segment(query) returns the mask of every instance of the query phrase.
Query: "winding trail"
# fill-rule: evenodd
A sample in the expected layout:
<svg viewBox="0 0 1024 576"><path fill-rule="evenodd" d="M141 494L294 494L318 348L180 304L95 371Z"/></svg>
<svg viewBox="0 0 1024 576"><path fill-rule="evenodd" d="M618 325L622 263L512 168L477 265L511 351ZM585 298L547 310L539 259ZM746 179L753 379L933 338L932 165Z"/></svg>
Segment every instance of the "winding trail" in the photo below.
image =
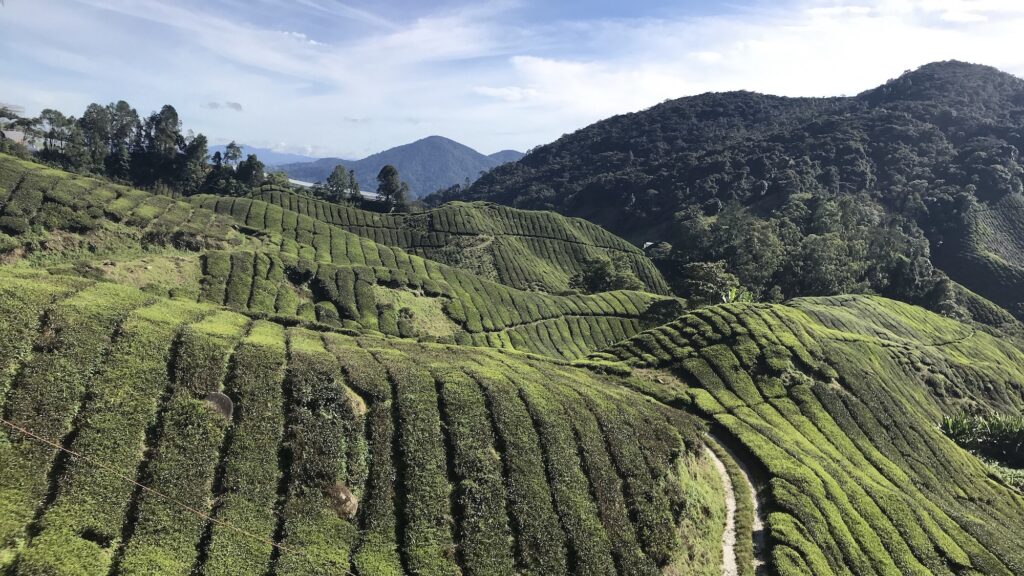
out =
<svg viewBox="0 0 1024 576"><path fill-rule="evenodd" d="M711 448L705 445L705 453L712 461L721 479L725 493L726 509L725 527L722 537L722 576L738 576L738 569L734 550L736 538L735 516L737 506L734 488L725 464Z"/></svg>
<svg viewBox="0 0 1024 576"><path fill-rule="evenodd" d="M735 547L737 538L736 523L737 500L733 483L725 464L712 449L705 444L705 452L711 459L723 483L726 501L726 515L725 528L722 538L722 576L739 576L740 572L736 560ZM709 433L709 439L721 447L736 464L746 483L754 505L754 516L752 524L753 552L754 557L753 564L755 574L767 574L767 566L765 562L766 542L763 518L763 504L753 483L749 471L740 459L723 443Z"/></svg>

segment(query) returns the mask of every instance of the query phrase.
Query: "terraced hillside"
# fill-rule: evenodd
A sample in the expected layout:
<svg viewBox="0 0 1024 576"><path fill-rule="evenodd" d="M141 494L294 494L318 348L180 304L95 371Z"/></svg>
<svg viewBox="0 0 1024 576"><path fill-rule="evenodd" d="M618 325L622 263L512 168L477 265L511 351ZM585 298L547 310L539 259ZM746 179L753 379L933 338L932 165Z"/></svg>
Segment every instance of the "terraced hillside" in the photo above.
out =
<svg viewBox="0 0 1024 576"><path fill-rule="evenodd" d="M699 511L685 502L699 436L693 423L622 386L620 380L517 354L291 328L210 305L160 298L120 285L37 273L0 271L0 320L5 338L0 350L0 394L4 422L0 455L0 563L16 574L341 574L353 570L361 574L649 574L677 559L704 536L678 533L677 524L700 522Z"/></svg>
<svg viewBox="0 0 1024 576"><path fill-rule="evenodd" d="M713 423L712 431L735 449L760 478L759 496L767 513L768 562L779 574L1020 574L1024 569L1024 544L1017 535L1024 524L1024 497L988 475L986 467L938 432L941 416L974 406L1018 415L1024 403L1024 354L1015 343L914 307L875 297L798 298L789 305L734 304L699 310L612 347L596 360L620 359L647 374L634 385L671 405L699 414Z"/></svg>
<svg viewBox="0 0 1024 576"><path fill-rule="evenodd" d="M965 229L959 234L952 234L944 244L935 250L934 258L937 264L943 268L957 270L964 285L977 292L986 294L989 299L1012 312L1019 317L1024 313L1024 230L1024 195L1008 195L987 205L976 205L967 216Z"/></svg>
<svg viewBox="0 0 1024 576"><path fill-rule="evenodd" d="M0 157L0 185L5 191L0 227L9 258L80 274L130 283L156 293L225 305L241 311L341 327L378 331L384 334L515 349L570 359L580 357L653 325L668 311L680 309L677 300L648 293L622 291L591 295L558 296L518 290L362 237L319 219L255 199L200 197L189 203L63 173L7 157Z"/></svg>
<svg viewBox="0 0 1024 576"><path fill-rule="evenodd" d="M565 296L520 290L349 231L330 205L283 206L282 199L200 197L186 203L0 156L0 501L0 572L17 576L171 574L670 575L773 574L1024 574L1024 497L938 430L941 417L974 408L1019 415L1024 407L1024 347L997 325L966 324L878 296L799 298L782 305L739 303L689 310L675 297L630 291ZM476 205L459 205L430 212L429 221L468 223L486 236L489 210L518 219L517 212ZM978 245L1009 262L1014 248L985 243L979 214ZM999 319L1002 309L976 298L972 316ZM410 221L397 221L373 230L405 230Z"/></svg>
<svg viewBox="0 0 1024 576"><path fill-rule="evenodd" d="M667 286L660 273L638 248L592 223L551 212L532 212L493 204L454 202L422 213L410 214L380 214L314 199L270 187L265 187L253 197L339 227L384 245L402 248L408 252L463 268L482 276L516 288L555 292L567 290L570 277L580 271L582 262L599 258L622 257L649 292L667 294Z"/></svg>

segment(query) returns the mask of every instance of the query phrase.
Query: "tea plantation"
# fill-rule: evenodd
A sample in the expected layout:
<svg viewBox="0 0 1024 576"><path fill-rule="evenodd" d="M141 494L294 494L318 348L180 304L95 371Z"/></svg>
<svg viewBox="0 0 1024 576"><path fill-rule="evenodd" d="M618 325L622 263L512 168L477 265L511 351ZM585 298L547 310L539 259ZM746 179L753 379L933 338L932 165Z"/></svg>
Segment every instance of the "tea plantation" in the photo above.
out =
<svg viewBox="0 0 1024 576"><path fill-rule="evenodd" d="M495 204L455 202L421 213L407 214L380 214L301 196L266 185L254 198L344 229L384 245L403 248L410 253L450 263L516 288L555 291L565 290L572 275L580 271L580 264L588 260L618 256L624 259L649 292L667 294L668 288L660 273L638 248L592 223L551 212L525 211ZM276 221L276 215L264 216Z"/></svg>
<svg viewBox="0 0 1024 576"><path fill-rule="evenodd" d="M668 404L705 417L719 438L727 438L758 472L771 550L769 562L779 574L957 574L961 573L1020 574L1024 569L1024 541L1018 536L1024 523L1024 497L988 474L984 466L941 434L937 426L943 415L973 407L1019 414L1024 400L1024 354L1016 343L905 304L872 296L794 299L790 306L739 304L702 309L616 345L595 359L620 359L637 368L667 370L675 378L638 379L634 385Z"/></svg>
<svg viewBox="0 0 1024 576"><path fill-rule="evenodd" d="M1024 201L1020 195L1008 195L988 205L975 205L965 218L966 224L963 232L950 234L948 241L934 251L937 264L957 272L961 277L963 284L974 291L985 294L987 298L1018 316L1024 312L1024 299L1021 295L1024 288L1024 213Z"/></svg>
<svg viewBox="0 0 1024 576"><path fill-rule="evenodd" d="M651 573L681 553L683 538L675 529L687 511L679 467L700 442L696 424L623 386L620 379L516 354L286 327L210 305L155 297L113 284L34 273L2 273L4 332L24 336L4 351L4 418L40 437L63 440L64 454L18 431L6 430L0 451L3 559L19 574L192 574L266 574L340 574L352 568L364 574L405 573ZM234 406L223 413L210 397L221 392ZM358 500L358 513L342 507L341 492ZM145 491L124 479L138 479Z"/></svg>
<svg viewBox="0 0 1024 576"><path fill-rule="evenodd" d="M122 262L148 256L148 262L127 279L155 293L221 304L250 313L325 324L378 331L389 335L426 338L460 344L510 348L570 359L580 357L655 324L683 308L674 298L642 292L619 291L600 294L560 296L519 290L354 234L340 227L258 199L197 197L189 203L67 174L0 155L0 186L7 188L0 224L0 246L33 263L121 281ZM191 262L193 278L177 278L169 285L163 268L152 265L169 260ZM371 213L357 211L368 219Z"/></svg>
<svg viewBox="0 0 1024 576"><path fill-rule="evenodd" d="M731 563L739 574L1024 574L1024 498L974 455L942 435L944 417L980 410L1018 416L1024 407L1024 347L997 322L967 324L872 295L801 298L782 304L735 303L694 309L666 292L663 280L640 252L593 225L553 215L462 202L411 215L380 215L267 188L250 198L198 196L182 201L0 156L0 573L13 576L100 575L613 575L718 575ZM587 259L624 253L648 291L561 293Z"/></svg>

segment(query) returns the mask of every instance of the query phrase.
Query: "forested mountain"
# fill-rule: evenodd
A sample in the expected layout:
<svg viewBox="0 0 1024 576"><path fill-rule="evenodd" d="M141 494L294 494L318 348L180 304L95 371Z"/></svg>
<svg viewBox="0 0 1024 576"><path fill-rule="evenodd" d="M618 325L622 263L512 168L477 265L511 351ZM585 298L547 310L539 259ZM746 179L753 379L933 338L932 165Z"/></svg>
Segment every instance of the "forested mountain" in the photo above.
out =
<svg viewBox="0 0 1024 576"><path fill-rule="evenodd" d="M488 155L496 164L502 164L510 162L514 162L522 158L524 155L523 153L515 150L504 150Z"/></svg>
<svg viewBox="0 0 1024 576"><path fill-rule="evenodd" d="M528 209L546 209L589 219L639 244L655 243L651 252L679 293L692 294L705 277L732 274L758 297L778 301L791 296L871 291L963 315L943 305L950 291L946 276L1020 315L1024 298L1022 179L1019 151L1024 145L1024 81L993 68L959 62L940 62L925 66L852 98L786 98L743 92L704 94L666 102L641 112L613 117L535 149L521 160L492 170L467 190L434 197L433 202L452 198L492 201Z"/></svg>
<svg viewBox="0 0 1024 576"><path fill-rule="evenodd" d="M521 153L509 150L503 151L487 156L455 141L439 136L431 136L409 144L402 145L380 152L359 160L346 160L338 158L324 158L311 162L282 164L278 167L294 179L311 182L324 182L338 164L354 171L358 182L363 189L373 191L377 186L376 176L383 166L391 165L397 168L403 180L408 183L412 197L424 196L439 190L474 181L484 172L504 163L516 160L522 157Z"/></svg>

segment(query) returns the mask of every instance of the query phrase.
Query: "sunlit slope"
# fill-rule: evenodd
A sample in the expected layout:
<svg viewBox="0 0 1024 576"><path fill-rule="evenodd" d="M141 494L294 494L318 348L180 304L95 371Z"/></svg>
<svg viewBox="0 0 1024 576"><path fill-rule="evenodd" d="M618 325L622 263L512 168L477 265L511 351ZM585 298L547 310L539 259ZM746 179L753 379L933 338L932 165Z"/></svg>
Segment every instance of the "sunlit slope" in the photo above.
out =
<svg viewBox="0 0 1024 576"><path fill-rule="evenodd" d="M597 225L580 219L566 217L553 212L526 211L494 204L455 202L421 213L411 214L381 214L301 196L291 192L266 187L252 197L371 239L380 244L402 248L411 253L450 264L513 287L554 292L565 290L572 275L580 271L582 262L593 259L623 257L649 292L667 294L667 285L659 272L641 250ZM276 229L276 214L259 212L251 219L257 227ZM266 221L262 226L257 221L262 213Z"/></svg>
<svg viewBox="0 0 1024 576"><path fill-rule="evenodd" d="M685 501L693 478L680 472L692 461L700 438L692 421L624 387L621 379L513 353L290 328L206 304L157 297L114 284L25 272L0 272L0 320L6 339L0 350L3 418L28 432L0 429L0 562L17 575L88 574L358 574L655 574L706 535L677 531L677 526L700 510ZM66 453L25 434L30 433L63 445Z"/></svg>
<svg viewBox="0 0 1024 576"><path fill-rule="evenodd" d="M1024 572L1024 497L987 476L984 465L943 436L936 425L943 414L973 405L1018 414L1024 406L1024 352L1007 340L908 305L873 297L798 298L789 305L734 304L702 309L615 346L599 358L619 358L634 366L669 371L675 378L656 376L635 381L638 387L659 398L708 418L718 436L734 444L747 463L762 475L770 550L768 562L780 574L1019 574Z"/></svg>
<svg viewBox="0 0 1024 576"><path fill-rule="evenodd" d="M2 247L10 259L141 287L152 293L226 305L244 312L402 336L527 351L567 359L578 358L655 325L681 307L674 299L645 292L621 291L591 295L560 296L518 290L462 270L383 245L317 219L255 199L203 197L189 203L76 176L7 157L0 157Z"/></svg>
<svg viewBox="0 0 1024 576"><path fill-rule="evenodd" d="M965 286L979 293L1018 316L1024 313L1024 198L1020 195L1008 195L988 205L976 205L966 218L965 231L953 231L945 242L934 250L936 263Z"/></svg>

